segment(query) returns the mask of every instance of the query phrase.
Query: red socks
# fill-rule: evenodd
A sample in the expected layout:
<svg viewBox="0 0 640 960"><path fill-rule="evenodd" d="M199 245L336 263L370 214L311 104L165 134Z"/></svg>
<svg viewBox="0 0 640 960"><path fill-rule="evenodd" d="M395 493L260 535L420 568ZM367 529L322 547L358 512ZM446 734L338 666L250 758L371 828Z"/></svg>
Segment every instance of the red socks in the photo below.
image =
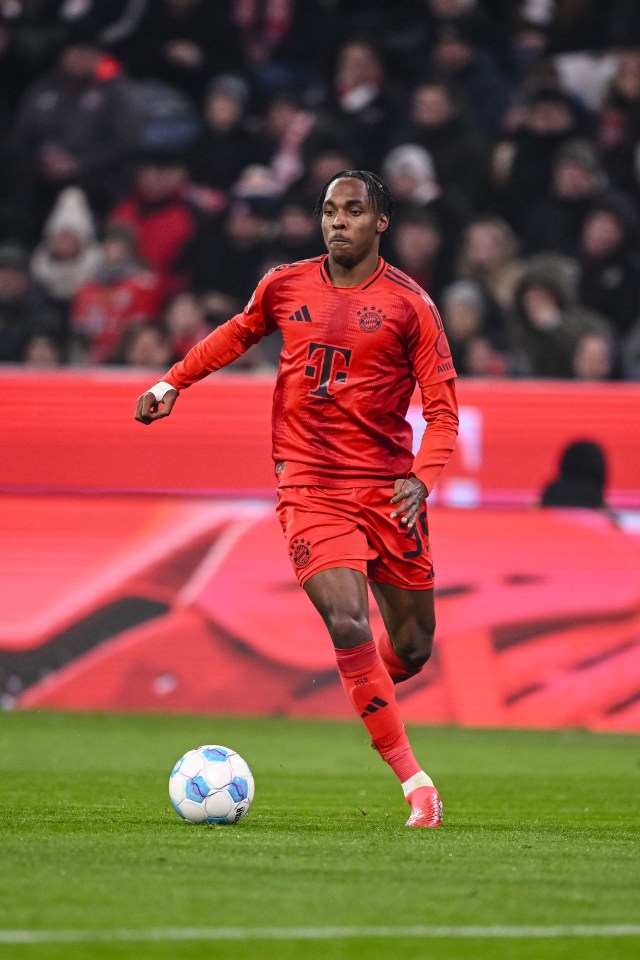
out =
<svg viewBox="0 0 640 960"><path fill-rule="evenodd" d="M399 683L410 678L418 673L422 670L422 666L413 667L399 657L394 648L387 632L382 633L378 642L378 648L380 656L390 676L395 684Z"/></svg>
<svg viewBox="0 0 640 960"><path fill-rule="evenodd" d="M347 696L368 730L375 748L394 771L403 784L421 770L412 752L395 698L394 683L378 652L375 642L371 641L354 648L344 650L335 649L338 668L342 684Z"/></svg>

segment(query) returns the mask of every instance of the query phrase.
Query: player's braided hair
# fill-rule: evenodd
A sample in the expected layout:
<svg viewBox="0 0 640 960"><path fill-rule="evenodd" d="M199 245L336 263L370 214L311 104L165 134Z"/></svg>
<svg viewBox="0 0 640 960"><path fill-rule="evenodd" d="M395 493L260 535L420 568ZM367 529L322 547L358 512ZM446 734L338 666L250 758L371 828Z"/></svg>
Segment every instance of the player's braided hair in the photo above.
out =
<svg viewBox="0 0 640 960"><path fill-rule="evenodd" d="M315 216L320 218L328 189L335 180L349 178L359 180L365 184L370 201L376 213L386 215L390 223L395 204L393 196L387 184L375 174L366 170L343 170L332 176L325 184L321 192L315 207Z"/></svg>

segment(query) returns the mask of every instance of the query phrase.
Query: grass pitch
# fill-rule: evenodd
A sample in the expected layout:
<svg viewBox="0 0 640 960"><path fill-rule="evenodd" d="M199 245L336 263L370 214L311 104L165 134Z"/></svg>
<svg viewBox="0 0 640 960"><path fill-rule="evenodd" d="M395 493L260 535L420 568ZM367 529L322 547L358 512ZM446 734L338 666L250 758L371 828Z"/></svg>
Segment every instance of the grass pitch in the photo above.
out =
<svg viewBox="0 0 640 960"><path fill-rule="evenodd" d="M408 811L393 775L370 748L359 724L194 717L17 713L0 716L0 960L122 960L183 960L211 955L236 960L356 960L395 957L405 960L570 960L630 960L640 956L640 789L640 739L582 734L415 728L409 731L415 750L437 782L444 800L446 825L438 831L404 829ZM256 777L256 797L250 814L236 827L193 827L181 821L170 806L166 784L174 761L186 750L206 741L229 745L246 757Z"/></svg>

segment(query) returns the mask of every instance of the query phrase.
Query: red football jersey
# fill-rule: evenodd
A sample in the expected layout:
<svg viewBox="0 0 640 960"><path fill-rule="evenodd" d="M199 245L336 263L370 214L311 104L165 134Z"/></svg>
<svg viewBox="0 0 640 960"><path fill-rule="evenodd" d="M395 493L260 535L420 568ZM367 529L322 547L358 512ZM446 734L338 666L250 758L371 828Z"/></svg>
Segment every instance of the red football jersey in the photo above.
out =
<svg viewBox="0 0 640 960"><path fill-rule="evenodd" d="M264 336L280 328L284 341L273 399L273 456L280 485L362 486L382 485L413 472L430 488L452 450L458 422L453 383L455 372L442 322L431 298L406 275L379 258L376 272L357 288L339 288L332 285L325 256L274 268L260 282L243 313L236 316L199 343L164 378L179 391L230 362ZM420 452L413 461L411 428L405 418L417 380L428 425Z"/></svg>

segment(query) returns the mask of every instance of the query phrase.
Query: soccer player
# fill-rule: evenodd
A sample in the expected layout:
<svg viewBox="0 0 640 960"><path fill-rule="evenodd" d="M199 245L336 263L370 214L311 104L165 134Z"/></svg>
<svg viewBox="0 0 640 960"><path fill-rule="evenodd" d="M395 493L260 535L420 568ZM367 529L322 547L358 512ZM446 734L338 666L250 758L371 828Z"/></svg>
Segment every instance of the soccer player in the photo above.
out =
<svg viewBox="0 0 640 960"><path fill-rule="evenodd" d="M284 341L273 399L273 451L278 498L277 511L297 578L325 622L334 645L338 671L344 690L371 737L372 744L398 777L411 810L407 827L440 827L443 809L438 791L413 754L396 700L393 685L419 673L431 653L435 623L433 592L434 581L425 501L453 449L458 426L454 368L440 317L430 297L406 275L379 257L379 243L390 222L394 201L386 184L369 171L352 170L339 172L324 186L317 207L328 255L276 267L261 280L246 308L193 347L160 381L138 399L135 418L146 425L170 415L180 391L229 363L278 326ZM426 428L418 454L412 455L411 429L405 418L416 381L421 391ZM367 581L379 607L386 630L375 644L369 622Z"/></svg>

